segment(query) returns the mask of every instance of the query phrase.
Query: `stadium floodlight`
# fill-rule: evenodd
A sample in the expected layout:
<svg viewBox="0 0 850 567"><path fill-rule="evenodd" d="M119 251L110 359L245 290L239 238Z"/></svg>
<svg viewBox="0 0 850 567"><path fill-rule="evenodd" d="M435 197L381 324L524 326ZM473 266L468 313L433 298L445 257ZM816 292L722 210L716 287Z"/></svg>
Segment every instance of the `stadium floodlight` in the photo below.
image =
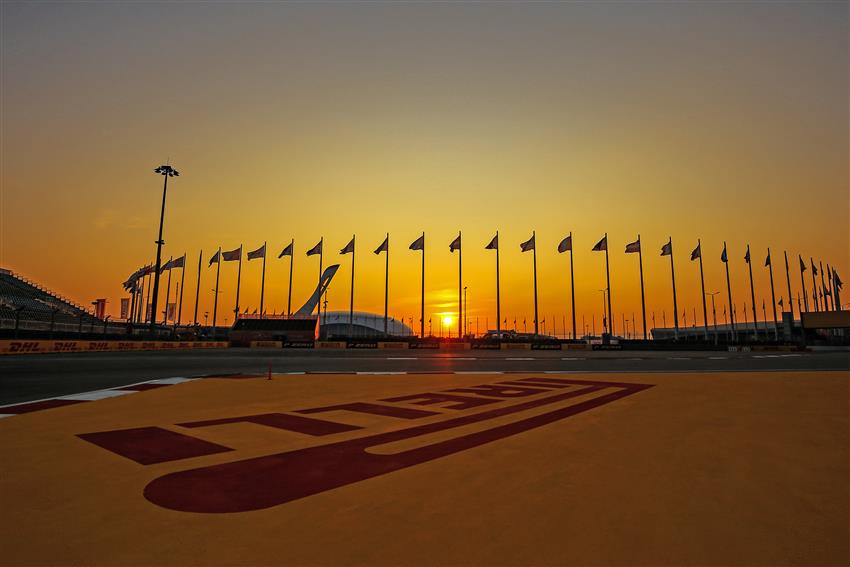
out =
<svg viewBox="0 0 850 567"><path fill-rule="evenodd" d="M155 329L156 321L157 304L161 266L161 249L164 242L162 238L167 189L168 178L179 176L179 172L169 165L161 165L153 170L155 173L163 175L164 179L159 230L157 243L156 262L156 268L154 272L154 283L151 300L152 306L150 325L152 333Z"/></svg>

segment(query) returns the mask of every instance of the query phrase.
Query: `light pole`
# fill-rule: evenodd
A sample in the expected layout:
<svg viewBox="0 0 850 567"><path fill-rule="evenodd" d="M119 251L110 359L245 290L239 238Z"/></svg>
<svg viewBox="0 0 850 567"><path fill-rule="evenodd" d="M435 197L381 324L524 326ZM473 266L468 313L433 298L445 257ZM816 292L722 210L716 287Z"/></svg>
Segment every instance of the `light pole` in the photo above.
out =
<svg viewBox="0 0 850 567"><path fill-rule="evenodd" d="M157 244L156 262L155 266L151 316L150 327L152 332L154 331L156 324L157 302L161 264L161 249L164 242L162 238L167 189L168 178L179 176L179 172L168 165L162 165L154 169L155 173L163 175L164 180L159 229Z"/></svg>
<svg viewBox="0 0 850 567"><path fill-rule="evenodd" d="M716 291L714 292L706 292L706 295L709 295L711 297L714 332L715 336L714 341L716 345L718 341L717 320L716 315L715 301L714 297L720 292Z"/></svg>
<svg viewBox="0 0 850 567"><path fill-rule="evenodd" d="M464 337L461 337L462 340L469 332L468 327L468 317L467 290L467 286L464 286L463 290L464 294L463 301L464 305L463 306L463 316L464 322L463 326L464 330Z"/></svg>

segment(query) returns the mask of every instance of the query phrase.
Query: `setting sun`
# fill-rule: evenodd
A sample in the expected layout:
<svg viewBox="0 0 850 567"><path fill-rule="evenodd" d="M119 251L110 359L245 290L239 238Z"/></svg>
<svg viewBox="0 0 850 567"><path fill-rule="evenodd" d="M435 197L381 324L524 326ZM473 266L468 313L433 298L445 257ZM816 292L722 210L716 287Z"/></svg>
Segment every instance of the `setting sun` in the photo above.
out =
<svg viewBox="0 0 850 567"><path fill-rule="evenodd" d="M442 322L444 326L449 327L453 324L454 318L450 315L444 315L442 318Z"/></svg>

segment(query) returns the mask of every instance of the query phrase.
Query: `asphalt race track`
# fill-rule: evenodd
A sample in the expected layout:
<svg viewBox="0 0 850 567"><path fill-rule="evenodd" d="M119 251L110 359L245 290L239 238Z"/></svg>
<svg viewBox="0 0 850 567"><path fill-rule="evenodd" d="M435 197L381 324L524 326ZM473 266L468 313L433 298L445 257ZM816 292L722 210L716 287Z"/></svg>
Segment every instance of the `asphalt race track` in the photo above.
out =
<svg viewBox="0 0 850 567"><path fill-rule="evenodd" d="M250 374L267 373L270 367L274 373L313 372L329 373L516 372L712 372L755 371L818 371L850 369L850 352L788 352L664 351L498 351L476 350L441 351L415 350L332 350L222 349L206 351L193 351L16 355L0 357L0 405L17 403L127 385L154 379L216 375L235 373Z"/></svg>

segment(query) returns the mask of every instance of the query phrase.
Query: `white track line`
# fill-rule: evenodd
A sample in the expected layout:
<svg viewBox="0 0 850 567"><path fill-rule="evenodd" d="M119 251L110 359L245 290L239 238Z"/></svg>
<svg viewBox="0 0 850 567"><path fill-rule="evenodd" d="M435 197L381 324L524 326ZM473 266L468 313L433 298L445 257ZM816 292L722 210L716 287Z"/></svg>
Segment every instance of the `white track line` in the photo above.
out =
<svg viewBox="0 0 850 567"><path fill-rule="evenodd" d="M562 357L561 360L565 361L569 361L586 360L586 358L584 357Z"/></svg>
<svg viewBox="0 0 850 567"><path fill-rule="evenodd" d="M357 371L355 375L406 375L408 372L400 371Z"/></svg>
<svg viewBox="0 0 850 567"><path fill-rule="evenodd" d="M506 357L505 360L514 361L527 361L536 360L536 358L530 357Z"/></svg>
<svg viewBox="0 0 850 567"><path fill-rule="evenodd" d="M108 390L100 390L92 392L58 397L54 399L66 400L94 401L136 393L135 391L129 390Z"/></svg>
<svg viewBox="0 0 850 567"><path fill-rule="evenodd" d="M416 360L419 358L417 357L386 357L385 360ZM381 357L377 358L380 359L380 358Z"/></svg>

